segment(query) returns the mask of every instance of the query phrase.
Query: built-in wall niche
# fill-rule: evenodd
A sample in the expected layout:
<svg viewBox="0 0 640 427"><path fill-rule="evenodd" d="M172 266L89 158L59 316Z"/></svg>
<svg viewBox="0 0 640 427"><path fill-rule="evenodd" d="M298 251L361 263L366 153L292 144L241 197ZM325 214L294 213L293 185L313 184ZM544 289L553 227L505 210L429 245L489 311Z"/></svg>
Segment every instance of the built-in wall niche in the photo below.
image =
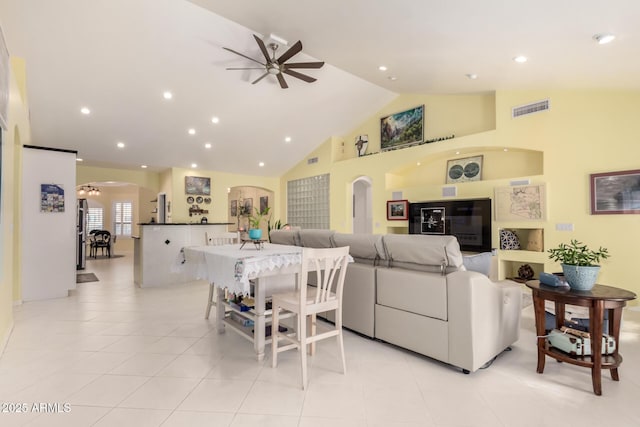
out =
<svg viewBox="0 0 640 427"><path fill-rule="evenodd" d="M533 278L538 279L540 272L545 271L545 267L549 262L548 256L545 251L544 238L544 229L540 227L533 227L529 228L503 228L499 230L500 251L499 252L499 269L498 274L500 279L511 279L523 281L519 273L519 268L526 264L530 266L534 274ZM515 236L519 245L520 249L505 249L512 246L504 246L502 239L505 234L506 231L507 239L510 243L513 243L512 236Z"/></svg>

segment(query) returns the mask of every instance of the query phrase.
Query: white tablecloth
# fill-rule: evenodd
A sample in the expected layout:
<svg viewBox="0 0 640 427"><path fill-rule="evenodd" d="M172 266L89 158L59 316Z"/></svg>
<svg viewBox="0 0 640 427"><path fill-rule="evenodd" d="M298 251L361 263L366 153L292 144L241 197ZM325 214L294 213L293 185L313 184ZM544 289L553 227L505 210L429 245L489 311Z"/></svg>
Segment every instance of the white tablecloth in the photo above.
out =
<svg viewBox="0 0 640 427"><path fill-rule="evenodd" d="M246 243L244 247L240 249L241 244L216 246L196 246L183 248L185 262L184 266L187 274L194 279L204 279L234 293L250 294L250 279L256 278L268 271L301 263L302 248L295 246L264 243L260 250L253 243Z"/></svg>

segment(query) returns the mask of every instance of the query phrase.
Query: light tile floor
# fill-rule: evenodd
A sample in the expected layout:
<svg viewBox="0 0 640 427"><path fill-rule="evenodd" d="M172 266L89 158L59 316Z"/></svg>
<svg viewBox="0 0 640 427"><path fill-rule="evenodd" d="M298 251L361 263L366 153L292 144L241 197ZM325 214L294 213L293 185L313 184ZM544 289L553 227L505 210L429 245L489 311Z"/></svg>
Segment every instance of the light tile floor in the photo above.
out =
<svg viewBox="0 0 640 427"><path fill-rule="evenodd" d="M468 375L441 363L346 331L345 338L348 373L342 376L335 343L329 340L318 344L318 354L310 359L310 387L302 392L297 353L283 353L277 369L270 368L270 359L258 364L253 356L251 343L231 332L219 336L214 329L214 316L205 321L203 317L208 287L203 281L157 289L139 289L132 282L132 257L129 252L124 258L88 261L86 272L95 272L101 281L79 285L75 295L68 298L28 303L15 307L13 332L0 361L0 403L29 404L27 413L0 413L0 426L18 426L284 426L377 426L490 427L509 426L640 426L640 412L636 406L640 392L640 312L626 310L620 346L625 360L620 369L621 382L612 382L607 372L603 377L603 397L593 395L589 370L547 360L545 374L536 374L535 336L531 306L523 311L521 338L510 351L499 356L490 367ZM70 404L70 413L31 412L31 403Z"/></svg>

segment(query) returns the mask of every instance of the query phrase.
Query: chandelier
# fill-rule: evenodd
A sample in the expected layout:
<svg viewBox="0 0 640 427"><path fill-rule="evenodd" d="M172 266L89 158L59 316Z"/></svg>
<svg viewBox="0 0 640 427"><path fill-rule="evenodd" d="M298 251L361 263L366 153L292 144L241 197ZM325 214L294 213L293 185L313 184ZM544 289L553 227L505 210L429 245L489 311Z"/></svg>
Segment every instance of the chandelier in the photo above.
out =
<svg viewBox="0 0 640 427"><path fill-rule="evenodd" d="M82 185L78 190L77 194L80 196L88 195L91 196L99 196L100 192L99 188L88 185Z"/></svg>

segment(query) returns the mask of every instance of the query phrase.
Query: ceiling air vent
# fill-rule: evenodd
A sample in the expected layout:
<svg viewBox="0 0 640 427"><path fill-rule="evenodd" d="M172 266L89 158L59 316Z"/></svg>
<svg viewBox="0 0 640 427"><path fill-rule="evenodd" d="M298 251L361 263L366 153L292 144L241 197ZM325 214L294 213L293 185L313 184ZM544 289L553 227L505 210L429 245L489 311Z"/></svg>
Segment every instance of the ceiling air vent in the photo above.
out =
<svg viewBox="0 0 640 427"><path fill-rule="evenodd" d="M515 118L536 113L549 110L550 106L549 105L549 98L544 100L535 102L519 106L513 107L512 110L512 118Z"/></svg>
<svg viewBox="0 0 640 427"><path fill-rule="evenodd" d="M318 162L318 157L312 157L314 158L309 158L307 161L308 164L313 164Z"/></svg>

